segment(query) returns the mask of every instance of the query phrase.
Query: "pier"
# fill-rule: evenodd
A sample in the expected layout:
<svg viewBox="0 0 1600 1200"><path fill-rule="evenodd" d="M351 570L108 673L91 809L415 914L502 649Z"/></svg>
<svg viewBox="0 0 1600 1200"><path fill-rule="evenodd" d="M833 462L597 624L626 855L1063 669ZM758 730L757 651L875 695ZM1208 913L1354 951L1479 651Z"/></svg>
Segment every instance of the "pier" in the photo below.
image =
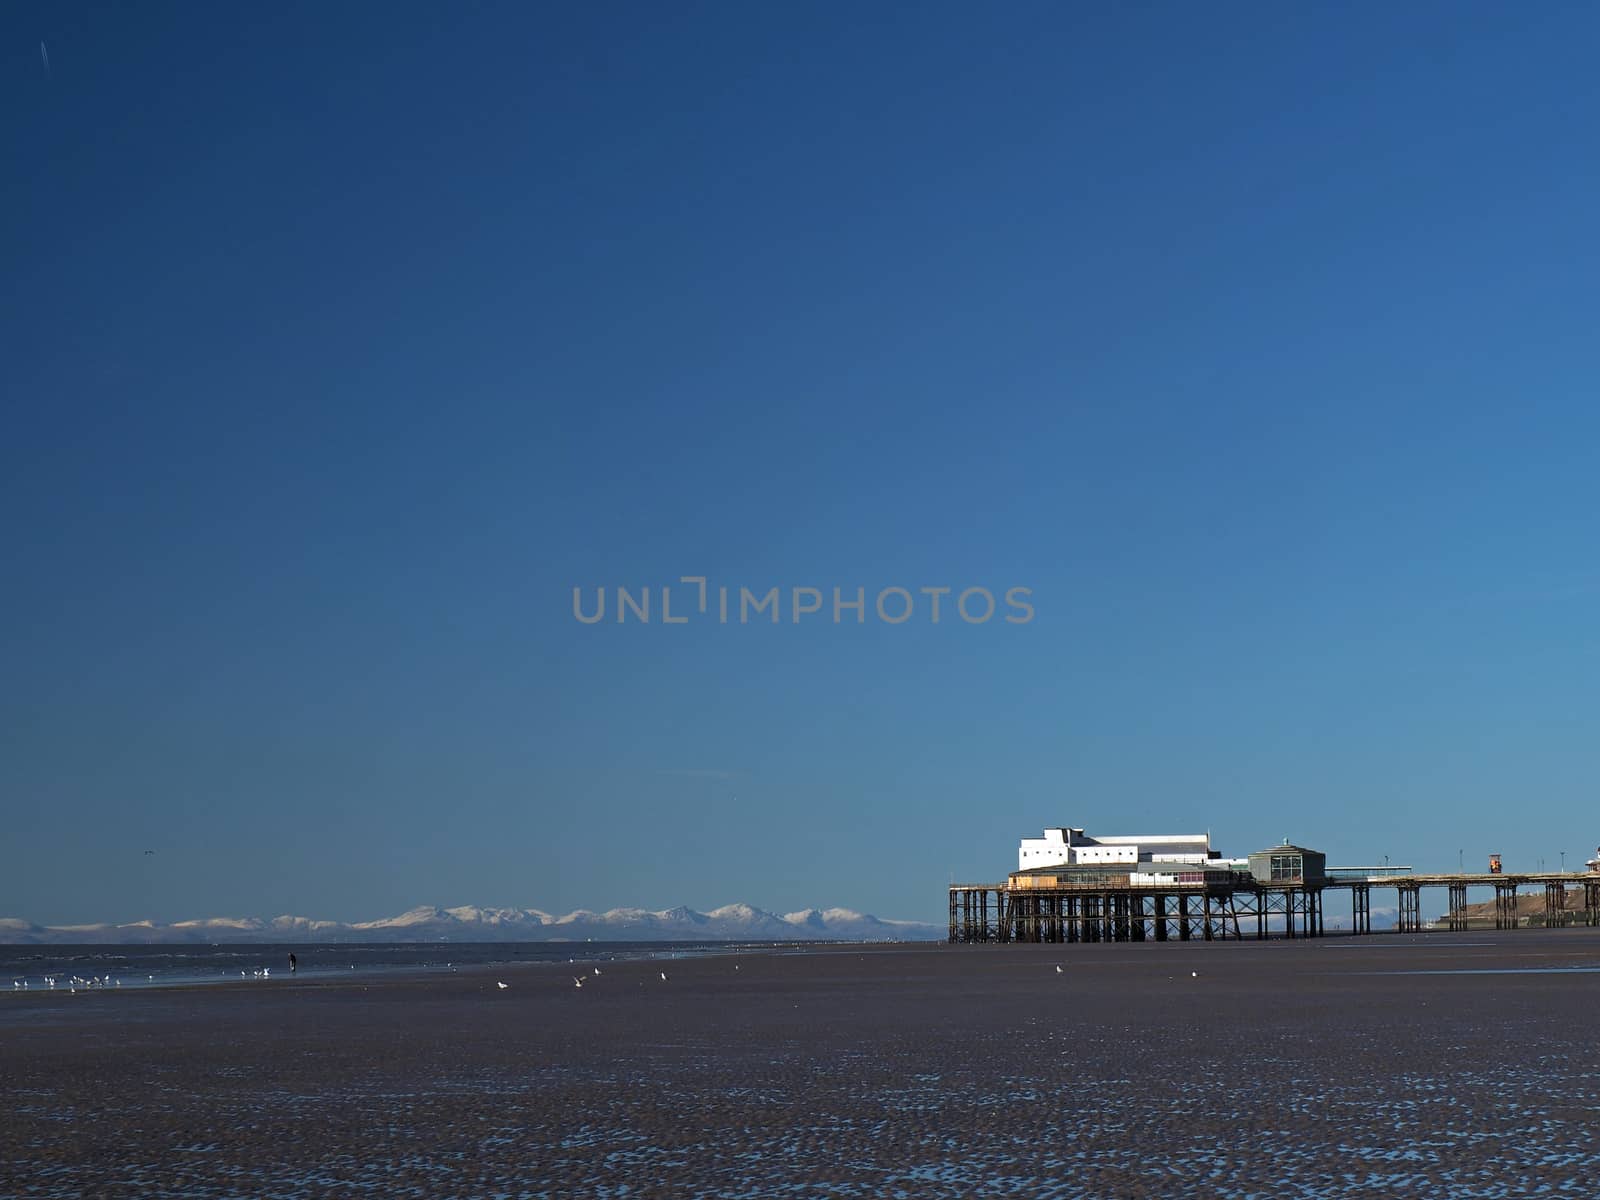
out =
<svg viewBox="0 0 1600 1200"><path fill-rule="evenodd" d="M1011 942L1120 942L1214 940L1275 937L1304 938L1324 936L1327 904L1345 905L1340 893L1349 893L1350 935L1371 934L1372 891L1396 891L1396 933L1420 932L1423 927L1421 898L1424 888L1446 888L1447 910L1440 923L1446 930L1465 931L1468 887L1493 888L1495 929L1517 928L1519 892L1543 887L1545 926L1600 926L1600 872L1476 873L1414 873L1408 868L1332 869L1321 876L1267 883L1246 871L1207 872L1201 882L1141 883L1131 874L1070 883L1065 875L1020 870L1003 883L949 885L949 942L954 943ZM1567 895L1581 888L1583 909L1567 909Z"/></svg>

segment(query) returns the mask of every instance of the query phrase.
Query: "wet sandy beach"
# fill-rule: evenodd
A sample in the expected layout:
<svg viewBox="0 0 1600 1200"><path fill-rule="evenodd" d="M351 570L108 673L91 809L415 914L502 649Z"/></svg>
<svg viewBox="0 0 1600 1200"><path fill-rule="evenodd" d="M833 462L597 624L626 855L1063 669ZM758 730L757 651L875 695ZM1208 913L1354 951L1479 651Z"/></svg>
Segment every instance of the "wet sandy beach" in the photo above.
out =
<svg viewBox="0 0 1600 1200"><path fill-rule="evenodd" d="M666 963L608 963L579 990L566 966L530 966L440 977L8 997L0 1007L0 1196L819 1197L823 1196L1312 1197L1399 1195L1434 1198L1592 1194L1600 1177L1600 929L1208 945L820 948L799 953L716 956Z"/></svg>

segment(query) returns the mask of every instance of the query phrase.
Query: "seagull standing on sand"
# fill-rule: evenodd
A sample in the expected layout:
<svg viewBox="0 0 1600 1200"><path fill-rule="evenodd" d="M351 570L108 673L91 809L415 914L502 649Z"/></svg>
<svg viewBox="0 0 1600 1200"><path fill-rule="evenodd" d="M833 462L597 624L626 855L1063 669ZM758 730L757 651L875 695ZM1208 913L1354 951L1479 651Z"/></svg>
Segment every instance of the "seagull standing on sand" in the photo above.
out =
<svg viewBox="0 0 1600 1200"><path fill-rule="evenodd" d="M1058 975L1063 974L1063 968L1059 964L1055 966L1055 971Z"/></svg>
<svg viewBox="0 0 1600 1200"><path fill-rule="evenodd" d="M668 976L666 972L662 971L660 974L660 979L663 981L668 981Z"/></svg>

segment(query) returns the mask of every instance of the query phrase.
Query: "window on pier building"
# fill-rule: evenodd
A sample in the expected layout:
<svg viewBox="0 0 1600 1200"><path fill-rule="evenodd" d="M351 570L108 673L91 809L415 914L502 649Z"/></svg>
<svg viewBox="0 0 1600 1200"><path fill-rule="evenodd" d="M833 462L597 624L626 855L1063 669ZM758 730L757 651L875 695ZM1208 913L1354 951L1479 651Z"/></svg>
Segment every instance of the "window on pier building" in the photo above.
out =
<svg viewBox="0 0 1600 1200"><path fill-rule="evenodd" d="M1298 855L1272 855L1270 863L1270 881L1275 882L1299 881L1303 875L1302 857Z"/></svg>

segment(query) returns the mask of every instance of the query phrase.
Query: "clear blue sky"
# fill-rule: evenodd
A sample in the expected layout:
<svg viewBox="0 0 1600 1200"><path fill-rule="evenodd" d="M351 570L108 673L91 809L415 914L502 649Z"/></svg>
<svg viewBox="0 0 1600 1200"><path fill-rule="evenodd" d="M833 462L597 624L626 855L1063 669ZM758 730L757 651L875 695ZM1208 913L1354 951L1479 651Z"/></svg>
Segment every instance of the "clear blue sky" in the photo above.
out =
<svg viewBox="0 0 1600 1200"><path fill-rule="evenodd" d="M730 5L7 5L3 54L3 434L0 438L0 913L46 922L251 913L370 919L415 904L844 906L939 920L947 879L1000 877L1022 836L1065 822L1113 833L1210 830L1233 853L1288 836L1351 861L1582 861L1600 838L1597 120L1600 13L1590 5ZM1031 586L1030 624L579 625L572 586L660 586L688 573L738 587Z"/></svg>

